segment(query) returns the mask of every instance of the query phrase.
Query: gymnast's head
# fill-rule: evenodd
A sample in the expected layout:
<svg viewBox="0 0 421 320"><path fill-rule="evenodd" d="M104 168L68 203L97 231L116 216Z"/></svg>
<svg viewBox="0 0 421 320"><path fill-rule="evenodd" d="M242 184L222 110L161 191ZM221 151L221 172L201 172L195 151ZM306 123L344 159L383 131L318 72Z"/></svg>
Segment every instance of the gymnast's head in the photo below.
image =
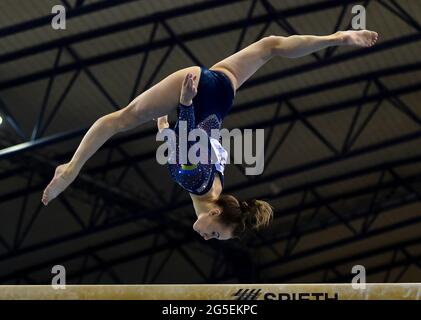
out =
<svg viewBox="0 0 421 320"><path fill-rule="evenodd" d="M234 196L230 195L221 194L215 202L215 207L206 212L199 215L197 221L193 224L193 229L201 235L206 240L212 239L225 240L236 238L240 238L249 231L253 230L257 230L262 228L268 226L273 217L273 210L270 204L264 201L258 200L239 201Z"/></svg>

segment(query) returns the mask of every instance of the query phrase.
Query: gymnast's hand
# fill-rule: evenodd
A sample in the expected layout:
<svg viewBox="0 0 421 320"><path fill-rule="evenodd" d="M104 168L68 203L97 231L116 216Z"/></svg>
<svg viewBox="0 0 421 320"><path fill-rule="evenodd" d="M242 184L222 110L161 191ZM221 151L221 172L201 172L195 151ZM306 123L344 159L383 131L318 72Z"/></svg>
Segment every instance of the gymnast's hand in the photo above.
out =
<svg viewBox="0 0 421 320"><path fill-rule="evenodd" d="M168 117L168 115L164 115L166 116L159 117L157 120L157 125L159 132L162 132L165 128L169 128Z"/></svg>
<svg viewBox="0 0 421 320"><path fill-rule="evenodd" d="M196 81L196 76L192 76L194 75L190 73L188 73L185 78L183 82L182 87L180 98L180 103L184 105L189 106L192 104L192 99L196 96L197 92L197 89L194 83L195 79Z"/></svg>

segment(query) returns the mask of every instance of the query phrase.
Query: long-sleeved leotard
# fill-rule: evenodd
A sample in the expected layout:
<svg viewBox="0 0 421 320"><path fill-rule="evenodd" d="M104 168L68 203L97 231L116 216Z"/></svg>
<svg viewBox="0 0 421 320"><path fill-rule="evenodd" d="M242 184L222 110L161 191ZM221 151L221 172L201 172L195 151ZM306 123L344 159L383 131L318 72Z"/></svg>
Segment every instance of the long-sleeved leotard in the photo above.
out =
<svg viewBox="0 0 421 320"><path fill-rule="evenodd" d="M224 181L224 177L223 172L227 157L227 152L222 147L219 141L211 136L211 129L220 129L221 124L215 115L210 115L203 121L196 125L194 111L194 104L190 106L179 105L178 119L173 131L177 137L175 141L166 141L173 145L169 147L168 166L169 172L173 180L186 190L191 193L199 195L205 194L212 187L214 178L217 172L220 176L222 186ZM187 131L187 135L194 129L198 129L205 133L207 138L206 143L207 153L207 157L201 159L198 164L193 164L188 161L187 157L182 160L180 155L185 151L180 151L180 145L179 141L180 133L179 129L183 129L182 121L184 121ZM197 141L187 141L187 153ZM164 129L168 131L173 129Z"/></svg>
<svg viewBox="0 0 421 320"><path fill-rule="evenodd" d="M234 92L229 78L222 72L201 67L201 74L197 94L193 99L193 104L189 106L180 105L178 109L178 118L174 128L175 134L179 133L180 121L185 121L187 126L187 133L196 128L204 131L207 136L207 143L208 157L203 162L202 160L196 165L192 165L188 162L184 164L177 157L179 154L179 146L178 139L174 142L176 146L174 149L175 154L169 154L169 159L176 157L175 164L168 163L168 169L173 180L190 193L202 195L209 191L213 184L215 174L219 174L221 179L221 183L224 184L224 168L228 154L223 148L219 141L219 137L213 137L211 130L214 129L220 130L224 118L228 113L232 105L234 97ZM187 144L188 151L195 142L189 141Z"/></svg>

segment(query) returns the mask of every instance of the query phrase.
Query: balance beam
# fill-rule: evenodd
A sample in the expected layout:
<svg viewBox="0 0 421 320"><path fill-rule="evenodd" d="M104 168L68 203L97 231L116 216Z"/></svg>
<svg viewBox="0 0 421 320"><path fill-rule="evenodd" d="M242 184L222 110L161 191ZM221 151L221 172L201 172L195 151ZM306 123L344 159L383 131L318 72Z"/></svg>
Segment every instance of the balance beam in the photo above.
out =
<svg viewBox="0 0 421 320"><path fill-rule="evenodd" d="M371 283L366 285L366 289L354 289L351 284L265 284L189 285L68 285L63 289L55 289L51 286L45 285L6 285L0 286L0 300L326 300L330 299L345 300L421 300L421 283L411 283L389 284Z"/></svg>

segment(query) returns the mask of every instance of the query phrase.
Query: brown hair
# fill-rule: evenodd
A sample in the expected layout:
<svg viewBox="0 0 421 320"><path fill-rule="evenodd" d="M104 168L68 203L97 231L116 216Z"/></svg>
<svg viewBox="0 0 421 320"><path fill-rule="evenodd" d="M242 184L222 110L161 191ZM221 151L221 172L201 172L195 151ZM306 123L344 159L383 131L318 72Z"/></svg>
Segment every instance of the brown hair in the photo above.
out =
<svg viewBox="0 0 421 320"><path fill-rule="evenodd" d="M234 225L233 237L240 238L246 231L255 230L268 226L273 216L273 209L271 205L265 201L253 199L252 200L242 201L237 200L234 196L221 194L216 202L222 209L222 214L219 216L222 223L230 225Z"/></svg>

